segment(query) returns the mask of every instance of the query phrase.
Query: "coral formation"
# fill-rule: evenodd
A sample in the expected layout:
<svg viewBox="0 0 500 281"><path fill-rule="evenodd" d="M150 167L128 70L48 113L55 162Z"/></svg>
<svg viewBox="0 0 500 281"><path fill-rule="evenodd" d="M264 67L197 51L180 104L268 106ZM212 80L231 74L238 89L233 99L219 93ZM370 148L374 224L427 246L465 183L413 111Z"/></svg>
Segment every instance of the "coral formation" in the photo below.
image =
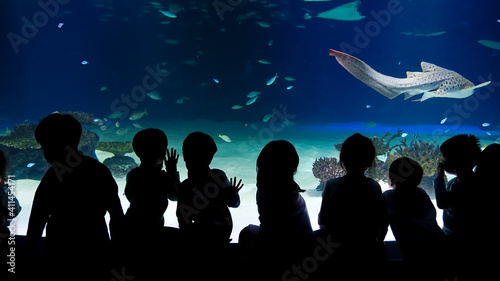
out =
<svg viewBox="0 0 500 281"><path fill-rule="evenodd" d="M398 128L397 133L393 135L387 131L381 139L380 139L376 136L370 138L374 146L376 151L376 155L390 155L391 151L396 148L401 146L403 144L397 144L392 146L390 145L393 140L398 137L401 137L403 131ZM338 143L333 146L339 151L340 151L342 147L342 143ZM385 138L389 137L387 140Z"/></svg>
<svg viewBox="0 0 500 281"><path fill-rule="evenodd" d="M112 153L116 156L124 156L126 152L127 153L133 152L132 142L98 142L96 146L96 149Z"/></svg>
<svg viewBox="0 0 500 281"><path fill-rule="evenodd" d="M399 157L408 157L414 160L419 163L422 167L424 172L424 176L433 176L435 173L437 165L442 160L440 151L438 146L435 141L431 143L431 141L416 140L412 140L409 145L407 144L406 139L400 140L400 147L396 148L394 155L397 158L391 157L392 161L388 164Z"/></svg>
<svg viewBox="0 0 500 281"><path fill-rule="evenodd" d="M73 116L76 119L83 125L95 125L96 123L96 118L92 113L88 113L77 111L63 111L65 112L61 112L61 114L65 114Z"/></svg>
<svg viewBox="0 0 500 281"><path fill-rule="evenodd" d="M345 175L345 172L335 157L324 157L315 160L313 164L313 169L312 169L314 177L318 178L323 185L330 179L336 178Z"/></svg>

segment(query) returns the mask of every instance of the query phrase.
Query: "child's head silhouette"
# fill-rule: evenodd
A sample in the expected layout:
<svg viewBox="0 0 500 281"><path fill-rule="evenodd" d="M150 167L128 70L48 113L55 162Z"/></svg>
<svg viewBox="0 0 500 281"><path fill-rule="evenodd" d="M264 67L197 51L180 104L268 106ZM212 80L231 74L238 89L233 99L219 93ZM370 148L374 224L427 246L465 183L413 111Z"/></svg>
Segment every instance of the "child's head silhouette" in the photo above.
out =
<svg viewBox="0 0 500 281"><path fill-rule="evenodd" d="M213 138L206 134L201 132L194 132L189 134L186 138L183 143L182 151L184 160L188 169L196 167L209 166L214 156L218 149Z"/></svg>
<svg viewBox="0 0 500 281"><path fill-rule="evenodd" d="M35 132L35 139L41 146L44 151L45 158L50 163L57 160L59 161L64 160L69 151L75 152L77 151L82 131L81 125L73 116L64 114L54 113L44 118L37 126Z"/></svg>
<svg viewBox="0 0 500 281"><path fill-rule="evenodd" d="M166 155L168 145L168 141L167 137L163 131L158 129L152 128L148 128L140 131L134 136L132 144L134 150L136 154L141 160L141 164L152 164L154 165L161 164Z"/></svg>
<svg viewBox="0 0 500 281"><path fill-rule="evenodd" d="M348 173L354 172L355 173L364 173L367 168L371 167L375 158L375 149L372 142L369 138L365 137L358 133L356 133L345 140L342 146L339 158L340 163L346 171Z"/></svg>
<svg viewBox="0 0 500 281"><path fill-rule="evenodd" d="M274 191L280 191L280 188L291 189L293 191L301 190L293 179L293 175L296 173L299 162L299 156L294 146L289 142L284 140L270 141L261 151L257 159L257 185L260 190L272 188L277 190Z"/></svg>
<svg viewBox="0 0 500 281"><path fill-rule="evenodd" d="M423 177L423 170L419 163L410 158L406 157L400 157L392 162L389 169L389 177L390 185L398 189L405 189L417 187L420 183Z"/></svg>
<svg viewBox="0 0 500 281"><path fill-rule="evenodd" d="M477 165L481 152L478 138L473 135L460 134L462 135L457 135L445 141L440 147L441 152L443 156L443 160L444 168L447 172L455 174L462 171L471 171Z"/></svg>

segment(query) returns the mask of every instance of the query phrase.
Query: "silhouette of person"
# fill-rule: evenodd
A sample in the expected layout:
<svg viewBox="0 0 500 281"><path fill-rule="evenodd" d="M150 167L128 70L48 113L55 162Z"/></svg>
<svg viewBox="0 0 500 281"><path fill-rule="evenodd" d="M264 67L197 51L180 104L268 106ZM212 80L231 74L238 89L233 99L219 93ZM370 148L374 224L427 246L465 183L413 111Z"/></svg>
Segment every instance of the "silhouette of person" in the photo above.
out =
<svg viewBox="0 0 500 281"><path fill-rule="evenodd" d="M443 210L443 221L444 225L443 230L450 245L450 257L456 259L452 262L459 277L464 279L473 278L475 274L472 263L473 259L472 255L476 250L477 244L469 242L472 240L476 232L484 226L477 225L477 219L483 215L477 212L482 209L481 195L478 178L473 169L478 163L480 157L481 151L478 138L472 135L461 134L463 135L457 135L445 141L440 147L443 159L438 165L436 178L434 181L434 187L437 206ZM456 176L446 184L445 179L445 172Z"/></svg>
<svg viewBox="0 0 500 281"><path fill-rule="evenodd" d="M46 159L51 165L39 184L34 198L27 231L27 243L29 248L34 249L39 245L43 230L46 228L47 249L49 256L48 272L54 280L70 279L75 280L109 280L110 238L104 216L108 211L110 215L110 230L113 240L119 238L123 216L123 212L118 195L118 187L109 170L103 164L92 158L85 156L77 150L82 130L81 124L72 116L55 113L44 118L38 125L35 131L35 138L42 148Z"/></svg>
<svg viewBox="0 0 500 281"><path fill-rule="evenodd" d="M476 251L472 253L476 266L476 280L487 279L497 274L497 268L500 263L500 257L497 255L500 250L500 184L498 178L498 171L500 171L500 144L496 143L492 143L482 151L475 171L479 179L479 183L476 191L478 199L478 210L475 211L475 220L477 229L472 232L471 240L477 245Z"/></svg>
<svg viewBox="0 0 500 281"><path fill-rule="evenodd" d="M325 186L319 216L320 234L341 245L329 260L338 264L330 272L341 278L345 278L345 274L349 274L351 279L361 279L378 274L378 263L384 259L385 249L383 242L388 228L388 220L386 208L380 185L371 178L367 178L364 174L367 169L372 166L375 158L375 149L370 139L356 133L345 140L340 151L339 162L346 172L345 176L329 180ZM358 266L363 267L363 270L359 270Z"/></svg>
<svg viewBox="0 0 500 281"><path fill-rule="evenodd" d="M386 201L390 225L404 259L408 266L406 272L411 272L407 278L413 280L437 280L441 281L445 279L445 272L446 268L443 265L445 261L445 235L436 220L436 212L435 208L426 192L422 188L418 187L423 177L423 170L419 163L408 157L402 157L393 161L389 168L389 174L388 181L392 189L384 192L383 194Z"/></svg>
<svg viewBox="0 0 500 281"><path fill-rule="evenodd" d="M130 171L127 175L127 182L125 188L125 194L130 204L125 216L125 227L129 240L128 247L131 253L128 267L131 274L153 274L154 261L158 260L159 252L164 250L163 242L174 237L162 237L168 231L163 231L164 225L164 214L168 205L168 200L177 201L179 180L177 170L178 155L175 149L168 150L168 139L164 132L158 129L143 129L134 136L132 144L135 152L141 161L140 166ZM165 162L166 172L162 169ZM144 240L144 235L148 235L148 239Z"/></svg>
<svg viewBox="0 0 500 281"><path fill-rule="evenodd" d="M11 259L7 256L11 254L10 248L15 245L15 240L11 240L11 235L15 235L15 233L10 231L9 227L12 221L20 212L22 208L21 207L18 200L15 195L15 191L9 188L9 179L6 172L8 163L3 151L0 150L0 218L1 222L0 229L0 261L2 265L0 267L1 272L0 275L0 279L4 280L15 275L16 274L8 271L11 266L7 264Z"/></svg>
<svg viewBox="0 0 500 281"><path fill-rule="evenodd" d="M233 225L231 214L228 207L238 207L240 203L239 190L243 187L241 180L237 183L236 178L229 180L222 170L209 168L213 158L217 151L217 147L213 139L208 135L201 132L193 132L187 136L183 143L182 151L184 160L188 171L188 177L180 185L176 212L180 229L186 248L183 252L192 263L186 263L186 273L218 276L221 268L227 260L227 250Z"/></svg>
<svg viewBox="0 0 500 281"><path fill-rule="evenodd" d="M249 271L255 271L253 278L273 277L280 278L294 264L301 264L314 242L314 237L306 204L300 193L304 191L299 186L294 179L299 162L299 156L292 143L284 140L270 141L262 150L257 159L257 188L256 199L259 216L260 226L250 225L240 232L239 243L247 252L249 261L247 266Z"/></svg>

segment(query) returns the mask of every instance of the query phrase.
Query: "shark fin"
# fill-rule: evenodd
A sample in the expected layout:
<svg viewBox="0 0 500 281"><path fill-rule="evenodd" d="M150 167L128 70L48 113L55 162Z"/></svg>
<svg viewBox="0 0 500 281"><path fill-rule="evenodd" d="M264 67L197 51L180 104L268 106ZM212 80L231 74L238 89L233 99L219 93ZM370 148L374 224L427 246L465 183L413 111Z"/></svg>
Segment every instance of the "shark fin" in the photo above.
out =
<svg viewBox="0 0 500 281"><path fill-rule="evenodd" d="M408 93L405 92L404 95L404 100L406 100L414 96L415 95L412 95Z"/></svg>
<svg viewBox="0 0 500 281"><path fill-rule="evenodd" d="M421 67L424 73L425 72L434 72L443 70L447 70L443 68L433 64L425 62L421 62Z"/></svg>

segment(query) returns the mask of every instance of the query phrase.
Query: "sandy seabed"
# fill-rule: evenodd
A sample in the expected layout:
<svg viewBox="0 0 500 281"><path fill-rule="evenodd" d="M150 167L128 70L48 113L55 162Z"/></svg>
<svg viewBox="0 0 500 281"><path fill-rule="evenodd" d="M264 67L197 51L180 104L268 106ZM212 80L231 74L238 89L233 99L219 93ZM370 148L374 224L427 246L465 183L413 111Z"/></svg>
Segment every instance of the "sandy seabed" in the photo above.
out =
<svg viewBox="0 0 500 281"><path fill-rule="evenodd" d="M255 197L256 191L256 160L263 146L271 140L284 139L293 143L300 157L300 162L295 178L296 182L307 192L301 193L306 202L313 229L319 229L317 220L321 202L321 192L314 190L320 181L313 176L312 165L316 158L323 157L338 157L339 153L332 144L343 142L346 138L354 133L359 132L368 137L375 136L381 137L386 131L395 133L398 128L365 128L357 124L332 126L327 129L315 127L298 126L287 128L279 127L273 128L269 124L261 125L261 128L251 128L246 124L234 122L223 122L193 121L173 124L157 123L144 124L143 127L153 127L163 129L169 138L169 146L177 149L180 154L183 140L191 131L202 131L212 136L216 142L219 150L213 160L211 167L224 170L228 177L236 177L243 180L244 186L240 193L241 203L238 208L230 208L234 225L232 235L233 242L238 242L239 231L249 224L259 224L258 215ZM16 234L22 235L26 234L32 202L39 181L31 180L16 180L15 185L15 191L23 209L14 222ZM165 226L178 227L176 215L176 202L170 202L165 215ZM139 130L131 131L127 135L118 137L114 134L97 131L102 141L112 141L116 140L131 141L134 134ZM124 195L125 178L115 178L119 188L119 195L124 212L128 209L129 202ZM182 182L187 176L187 172L181 155L179 159L178 169ZM95 151L100 162L114 154L101 151ZM442 211L436 207L438 224L442 225ZM231 138L231 142L226 142L220 138L218 134L225 134ZM385 240L395 240L390 230ZM128 153L136 162L141 163L134 153ZM380 182L382 189L387 191L388 185L384 182ZM451 136L440 136L439 143ZM425 140L429 139L421 136Z"/></svg>

